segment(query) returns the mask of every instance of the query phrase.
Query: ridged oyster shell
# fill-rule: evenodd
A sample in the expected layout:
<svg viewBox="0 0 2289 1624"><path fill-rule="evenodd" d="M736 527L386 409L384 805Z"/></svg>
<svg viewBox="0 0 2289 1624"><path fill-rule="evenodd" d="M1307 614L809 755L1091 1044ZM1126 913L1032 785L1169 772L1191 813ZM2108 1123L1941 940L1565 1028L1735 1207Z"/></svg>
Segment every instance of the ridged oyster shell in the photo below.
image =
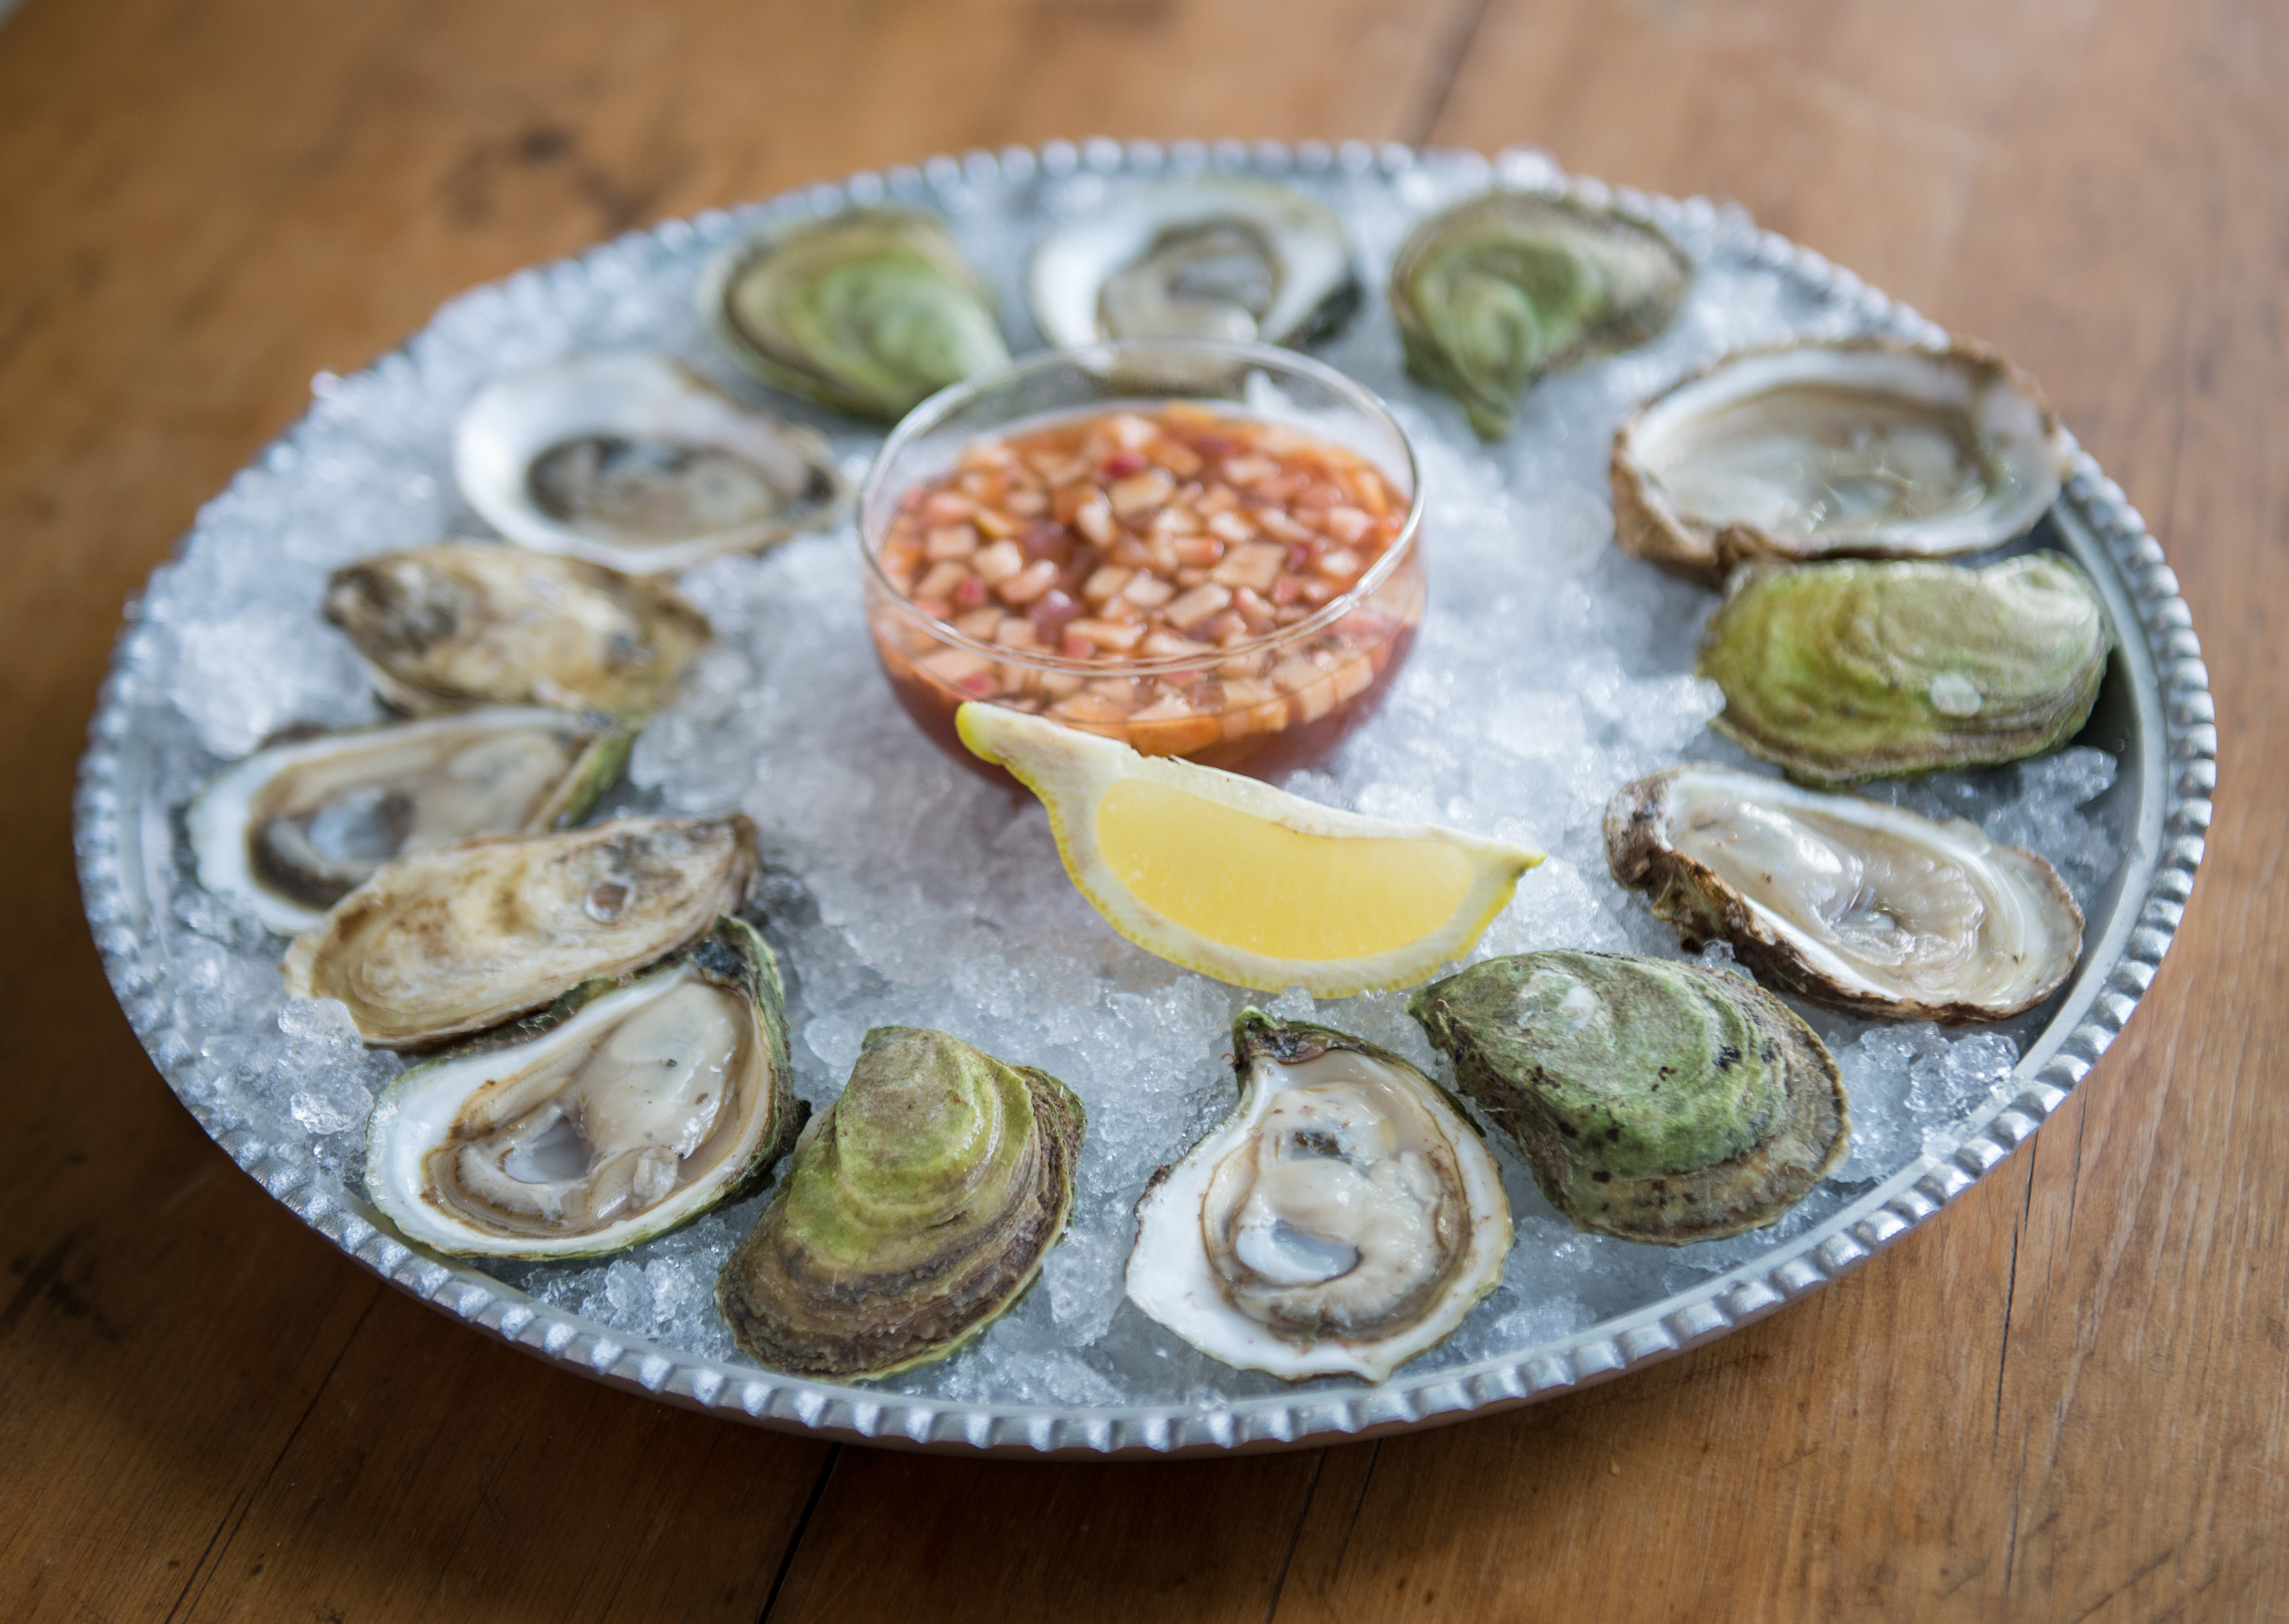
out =
<svg viewBox="0 0 2289 1624"><path fill-rule="evenodd" d="M1343 224L1331 210L1288 187L1244 177L1203 175L1138 185L1051 231L1033 255L1027 288L1035 321L1052 346L1073 347L1110 338L1192 338L1303 346L1335 332L1358 306L1359 286Z"/></svg>
<svg viewBox="0 0 2289 1624"><path fill-rule="evenodd" d="M1232 1040L1240 1096L1233 1113L1154 1181L1139 1204L1137 1238L1126 1274L1128 1296L1148 1315L1216 1359L1291 1380L1345 1372L1375 1381L1448 1336L1500 1279L1513 1233L1497 1166L1467 1118L1432 1081L1403 1058L1359 1039L1312 1023L1276 1021L1251 1007L1235 1023Z"/></svg>
<svg viewBox="0 0 2289 1624"><path fill-rule="evenodd" d="M1959 1024L1998 1020L2030 1008L2062 985L2079 957L2083 916L2054 870L2036 854L1993 840L1968 821L1938 821L1854 796L1822 793L1735 769L1691 764L1625 785L1607 808L1605 832L1609 864L1618 881L1646 892L1655 914L1672 923L1687 949L1725 939L1764 983L1854 1014Z"/></svg>
<svg viewBox="0 0 2289 1624"><path fill-rule="evenodd" d="M687 662L713 635L706 617L666 586L581 561L491 543L453 541L362 559L334 572L324 596L324 616L347 633L368 664L377 691L390 704L418 715L490 703L596 710L618 718L642 718L667 702Z"/></svg>
<svg viewBox="0 0 2289 1624"><path fill-rule="evenodd" d="M652 1238L755 1188L794 1142L806 1111L790 1086L783 988L775 955L749 924L725 915L699 940L638 973L582 982L543 1012L405 1071L382 1094L369 1120L364 1186L375 1205L406 1239L445 1254L548 1259L601 1255Z"/></svg>
<svg viewBox="0 0 2289 1624"><path fill-rule="evenodd" d="M1497 190L1460 203L1419 224L1393 259L1388 291L1411 375L1457 399L1479 434L1493 440L1507 433L1519 397L1541 373L1648 341L1670 322L1693 273L1690 259L1655 227L1574 199Z"/></svg>
<svg viewBox="0 0 2289 1624"><path fill-rule="evenodd" d="M1489 959L1416 992L1408 1007L1455 1064L1459 1087L1519 1143L1545 1197L1583 1230L1671 1246L1727 1236L1771 1224L1813 1190L1846 1156L1850 1126L1838 1069L1815 1033L1778 999L1738 975L1671 961L1559 950Z"/></svg>
<svg viewBox="0 0 2289 1624"><path fill-rule="evenodd" d="M832 522L845 488L822 435L728 396L674 358L649 351L567 355L502 378L481 393L459 418L455 439L455 478L465 498L485 521L518 545L575 557L632 574L680 571L722 553L762 551L800 531Z"/></svg>
<svg viewBox="0 0 2289 1624"><path fill-rule="evenodd" d="M186 819L202 886L244 903L269 929L291 935L306 927L387 861L476 835L540 831L575 824L621 775L634 736L599 717L536 707L489 707L441 717L281 742L243 760L210 784L191 804Z"/></svg>
<svg viewBox="0 0 2289 1624"><path fill-rule="evenodd" d="M2028 530L2057 498L2070 443L2034 383L1990 348L1964 341L1934 349L1872 338L1751 350L1726 357L1647 403L1616 431L1610 463L1617 541L1627 552L1715 585L1735 563L1756 557L1802 560L1831 555L1934 559L1995 546Z"/></svg>
<svg viewBox="0 0 2289 1624"><path fill-rule="evenodd" d="M2094 587L2065 555L2046 551L1976 569L1930 563L1840 561L1790 566L1755 561L1737 569L1703 635L1695 670L1723 689L1727 707L1711 727L1803 783L1829 788L1870 779L2009 762L2053 749L2078 732L2094 707L2113 641L2110 621Z"/></svg>
<svg viewBox="0 0 2289 1624"><path fill-rule="evenodd" d="M717 915L738 910L756 868L754 829L744 816L706 819L628 817L566 832L486 837L397 859L349 894L291 944L281 967L291 996L341 999L367 1044L395 1048L422 1047L485 1028L547 1005L577 983L637 969L709 930Z"/></svg>
<svg viewBox="0 0 2289 1624"><path fill-rule="evenodd" d="M1005 363L1009 357L989 294L935 215L888 206L860 209L773 228L718 257L702 277L700 311L732 357L762 381L865 418L890 423L940 388Z"/></svg>
<svg viewBox="0 0 2289 1624"><path fill-rule="evenodd" d="M1032 1283L1070 1217L1086 1113L1060 1081L1036 1069L1010 1066L942 1031L892 1026L869 1031L845 1091L813 1124L754 1229L725 1262L716 1286L718 1308L738 1346L767 1366L832 1380L876 1379L946 1357L1011 1306Z"/></svg>

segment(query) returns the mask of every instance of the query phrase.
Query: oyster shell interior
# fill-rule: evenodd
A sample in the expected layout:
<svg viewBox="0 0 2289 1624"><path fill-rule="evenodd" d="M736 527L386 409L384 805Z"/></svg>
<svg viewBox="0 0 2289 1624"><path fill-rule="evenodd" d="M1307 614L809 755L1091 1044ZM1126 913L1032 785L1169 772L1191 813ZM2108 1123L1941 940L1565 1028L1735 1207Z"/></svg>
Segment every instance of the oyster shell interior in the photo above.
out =
<svg viewBox="0 0 2289 1624"><path fill-rule="evenodd" d="M476 835L544 830L577 822L619 776L633 740L629 732L596 718L537 707L490 707L447 716L280 743L245 759L214 780L192 804L186 819L203 887L243 902L272 931L297 933L390 860Z"/></svg>
<svg viewBox="0 0 2289 1624"><path fill-rule="evenodd" d="M1496 190L1463 203L1419 224L1400 250L1390 273L1389 299L1404 345L1408 372L1460 402L1477 434L1489 440L1507 434L1519 396L1543 372L1647 342L1673 317L1693 272L1690 259L1656 227L1574 199Z"/></svg>
<svg viewBox="0 0 2289 1624"><path fill-rule="evenodd" d="M1731 1235L1773 1223L1826 1177L1847 1152L1849 1124L1838 1069L1816 1034L1781 1000L1739 975L1668 961L1576 951L1553 951L1487 960L1416 992L1408 1005L1436 1046L1453 1056L1458 1083L1519 1145L1546 1198L1581 1229L1671 1246Z"/></svg>
<svg viewBox="0 0 2289 1624"><path fill-rule="evenodd" d="M531 367L495 382L477 396L459 419L455 442L455 473L462 494L485 521L518 545L578 557L633 574L681 570L723 552L757 551L833 519L845 489L823 436L729 396L671 357L646 351L577 354Z"/></svg>
<svg viewBox="0 0 2289 1624"><path fill-rule="evenodd" d="M1205 175L1137 185L1050 232L1035 252L1027 284L1034 319L1051 345L1072 347L1109 338L1191 338L1303 346L1335 332L1358 305L1359 291L1349 240L1333 211L1287 186L1244 178Z"/></svg>
<svg viewBox="0 0 2289 1624"><path fill-rule="evenodd" d="M1756 350L1725 359L1650 402L1617 432L1612 460L1618 542L1634 554L1712 580L1746 557L1942 557L1993 546L2025 532L2056 499L2068 449L2063 433L2031 382L1988 349L1961 343L1942 350L1863 340Z"/></svg>
<svg viewBox="0 0 2289 1624"><path fill-rule="evenodd" d="M2002 1019L2032 1007L2063 983L2079 957L2083 917L2054 870L2036 854L1994 841L1970 822L1936 820L1856 797L1809 791L1744 771L1688 765L1627 785L1610 804L1605 823L1609 862L1617 880L1647 891L1655 913L1674 924L1687 947L1727 939L1765 983L1853 1013L1960 1023Z"/></svg>
<svg viewBox="0 0 2289 1624"><path fill-rule="evenodd" d="M1830 561L1793 566L1753 561L1736 569L1701 640L1695 670L1723 689L1727 707L1711 727L1804 783L1822 786L2015 760L2055 748L2080 730L2095 703L2113 641L2110 621L2094 586L2065 555L2045 551L1974 569L1925 562Z"/></svg>
<svg viewBox="0 0 2289 1624"><path fill-rule="evenodd" d="M1079 1099L1049 1073L1007 1064L944 1032L897 1026L869 1031L845 1091L805 1134L787 1172L754 1230L727 1260L718 1279L717 1305L738 1347L763 1364L794 1373L841 1380L878 1378L945 1357L1009 1309L1031 1284L1069 1220L1085 1117Z"/></svg>
<svg viewBox="0 0 2289 1624"><path fill-rule="evenodd" d="M395 860L344 898L291 943L281 969L293 997L339 999L369 1045L414 1048L485 1028L544 1006L586 979L626 974L694 939L741 904L755 869L754 829L743 816L710 819L628 817L564 832L484 837Z"/></svg>
<svg viewBox="0 0 2289 1624"><path fill-rule="evenodd" d="M1497 1167L1472 1126L1432 1081L1398 1055L1325 1027L1275 1021L1251 1007L1233 1028L1240 1098L1237 1110L1155 1182L1139 1205L1137 1236L1127 1271L1128 1296L1148 1315L1217 1360L1293 1380L1344 1372L1375 1381L1445 1338L1499 1281L1513 1231Z"/></svg>
<svg viewBox="0 0 2289 1624"><path fill-rule="evenodd" d="M866 418L892 422L937 390L1008 362L1008 350L994 318L992 298L936 216L899 207L856 209L770 230L717 258L701 281L700 310L734 359L765 383Z"/></svg>
<svg viewBox="0 0 2289 1624"><path fill-rule="evenodd" d="M591 1255L621 1249L673 1229L752 1186L794 1141L802 1111L789 1086L780 978L770 949L745 922L726 916L698 944L638 975L586 983L539 1017L409 1071L386 1090L369 1121L365 1184L376 1205L407 1238L447 1254L541 1258Z"/></svg>
<svg viewBox="0 0 2289 1624"><path fill-rule="evenodd" d="M706 618L666 586L584 561L483 542L451 541L357 561L334 572L323 601L325 617L346 633L365 659L379 693L399 709L423 715L481 704L538 705L637 719L666 704L689 660L713 635Z"/></svg>

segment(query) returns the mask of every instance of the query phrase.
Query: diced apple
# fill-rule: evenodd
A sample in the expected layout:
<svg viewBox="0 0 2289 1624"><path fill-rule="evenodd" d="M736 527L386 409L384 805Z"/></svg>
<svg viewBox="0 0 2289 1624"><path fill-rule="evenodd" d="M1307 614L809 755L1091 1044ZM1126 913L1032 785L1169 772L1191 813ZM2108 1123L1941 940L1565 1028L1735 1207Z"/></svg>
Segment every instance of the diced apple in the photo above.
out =
<svg viewBox="0 0 2289 1624"><path fill-rule="evenodd" d="M1083 585L1082 596L1092 604L1101 604L1121 593L1135 572L1130 569L1113 565L1106 565L1094 571Z"/></svg>
<svg viewBox="0 0 2289 1624"><path fill-rule="evenodd" d="M916 600L927 599L943 601L950 599L959 584L971 573L970 569L959 561L948 561L934 565L922 578L913 593Z"/></svg>
<svg viewBox="0 0 2289 1624"><path fill-rule="evenodd" d="M1013 605L1023 605L1033 601L1051 588L1057 579L1058 569L1055 562L1043 558L1026 565L1017 573L994 584L993 590L1004 601Z"/></svg>
<svg viewBox="0 0 2289 1624"><path fill-rule="evenodd" d="M1102 492L1092 491L1089 498L1075 512L1072 522L1092 543L1100 546L1111 545L1116 533L1113 510L1110 503Z"/></svg>
<svg viewBox="0 0 2289 1624"><path fill-rule="evenodd" d="M928 532L924 556L933 562L968 557L977 550L979 540L977 529L969 522L937 527Z"/></svg>
<svg viewBox="0 0 2289 1624"><path fill-rule="evenodd" d="M1225 609L1232 601L1232 591L1224 585L1211 581L1196 586L1164 605L1164 618L1171 625L1189 628L1197 622Z"/></svg>
<svg viewBox="0 0 2289 1624"><path fill-rule="evenodd" d="M1150 466L1143 472L1113 483L1107 494L1113 514L1126 522L1163 506L1175 490L1175 481L1167 470Z"/></svg>
<svg viewBox="0 0 2289 1624"><path fill-rule="evenodd" d="M1013 540L1003 539L983 547L970 560L971 568L990 585L997 586L1026 567L1023 552Z"/></svg>
<svg viewBox="0 0 2289 1624"><path fill-rule="evenodd" d="M1260 593L1268 591L1280 577L1287 555L1287 548L1275 543L1251 542L1234 547L1212 572L1212 579L1232 588L1247 587Z"/></svg>

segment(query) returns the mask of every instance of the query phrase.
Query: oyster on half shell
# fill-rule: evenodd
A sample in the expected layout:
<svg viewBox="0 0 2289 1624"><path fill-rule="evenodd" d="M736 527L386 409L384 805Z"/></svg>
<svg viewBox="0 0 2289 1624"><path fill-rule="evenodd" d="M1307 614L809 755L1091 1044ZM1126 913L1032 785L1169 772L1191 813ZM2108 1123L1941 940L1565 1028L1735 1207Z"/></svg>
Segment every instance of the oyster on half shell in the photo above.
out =
<svg viewBox="0 0 2289 1624"><path fill-rule="evenodd" d="M666 586L586 561L493 543L451 541L356 561L333 573L323 601L325 617L344 631L366 660L377 690L388 702L416 715L489 703L596 710L618 718L641 718L667 702L688 660L713 636L705 617Z"/></svg>
<svg viewBox="0 0 2289 1624"><path fill-rule="evenodd" d="M1205 175L1141 184L1051 232L1034 253L1028 293L1036 322L1051 345L1072 347L1107 339L1179 337L1304 346L1336 331L1357 307L1360 289L1341 220L1327 207L1285 185L1242 177Z"/></svg>
<svg viewBox="0 0 2289 1624"><path fill-rule="evenodd" d="M634 575L682 570L721 553L761 551L800 531L832 522L845 489L823 436L728 395L672 357L647 351L574 354L523 370L491 384L463 411L455 440L455 478L465 498L484 520L518 545L576 557Z"/></svg>
<svg viewBox="0 0 2289 1624"><path fill-rule="evenodd" d="M1233 1113L1152 1183L1139 1205L1137 1235L1126 1275L1128 1296L1149 1316L1219 1361L1292 1380L1345 1372L1375 1381L1446 1338L1500 1279L1513 1233L1497 1166L1472 1124L1432 1080L1398 1055L1324 1026L1274 1020L1253 1007L1242 1012L1232 1031L1240 1099Z"/></svg>
<svg viewBox="0 0 2289 1624"><path fill-rule="evenodd" d="M375 1205L407 1239L445 1254L550 1259L598 1255L649 1240L755 1188L793 1142L805 1111L791 1088L780 974L771 950L746 922L724 915L698 940L639 973L584 981L543 1012L404 1071L381 1095L369 1120L365 1186Z"/></svg>
<svg viewBox="0 0 2289 1624"><path fill-rule="evenodd" d="M693 940L741 905L756 867L754 829L745 816L718 818L626 817L564 832L484 837L395 859L341 900L291 943L281 967L291 995L343 1001L367 1044L394 1048L419 1047L486 1028L552 1003L569 988L594 977L623 975Z"/></svg>
<svg viewBox="0 0 2289 1624"><path fill-rule="evenodd" d="M536 707L490 707L444 716L277 743L235 764L203 790L186 815L201 885L242 901L274 932L298 933L390 859L483 834L535 832L575 824L621 775L633 741L633 731L598 717Z"/></svg>
<svg viewBox="0 0 2289 1624"><path fill-rule="evenodd" d="M1648 402L1616 431L1610 464L1617 541L1627 552L1713 584L1743 559L1847 556L1934 559L1995 546L2026 531L2055 501L2069 451L2069 441L2033 382L1986 346L1959 341L1942 350L1867 338L1754 350L1726 357Z"/></svg>
<svg viewBox="0 0 2289 1624"><path fill-rule="evenodd" d="M1646 892L1654 912L1674 925L1687 949L1726 939L1764 983L1851 1013L1960 1024L2001 1019L2028 1009L2062 985L2079 957L2083 917L2054 870L2036 854L1995 841L1966 820L1938 821L1854 796L1823 793L1735 769L1688 764L1628 784L1609 803L1604 824L1609 865L1618 881Z"/></svg>
<svg viewBox="0 0 2289 1624"><path fill-rule="evenodd" d="M717 1307L739 1349L770 1367L831 1380L875 1379L946 1357L1013 1305L1033 1282L1069 1220L1086 1115L1079 1101L1059 1080L1039 1070L1009 1065L942 1031L894 1026L869 1031L844 1092L805 1132L786 1175L753 1230L727 1260L717 1280Z"/></svg>
<svg viewBox="0 0 2289 1624"><path fill-rule="evenodd" d="M2085 575L2063 555L2045 551L1974 569L1937 563L1834 561L1791 566L1759 561L1739 567L1703 634L1695 670L1723 689L1727 707L1711 726L1803 783L1827 787L1934 770L1999 764L2041 753L2068 741L2088 719L2104 674L2113 637L2104 606Z"/></svg>
<svg viewBox="0 0 2289 1624"><path fill-rule="evenodd" d="M1417 991L1408 1005L1436 1046L1452 1056L1459 1086L1519 1145L1548 1200L1583 1230L1668 1246L1719 1238L1772 1224L1823 1180L1846 1156L1850 1126L1836 1063L1815 1033L1780 999L1736 975L1669 961L1577 951L1554 951L1489 959Z"/></svg>
<svg viewBox="0 0 2289 1624"><path fill-rule="evenodd" d="M1389 299L1402 338L1409 374L1457 399L1480 436L1494 440L1507 433L1519 396L1542 373L1648 341L1668 324L1681 302L1693 270L1689 258L1658 228L1572 198L1497 190L1462 203L1419 225L1399 251L1389 277Z"/></svg>
<svg viewBox="0 0 2289 1624"><path fill-rule="evenodd" d="M1008 362L1008 350L993 315L993 299L937 216L901 207L870 207L772 228L719 256L701 277L700 311L734 360L763 382L865 418L891 423L937 390Z"/></svg>

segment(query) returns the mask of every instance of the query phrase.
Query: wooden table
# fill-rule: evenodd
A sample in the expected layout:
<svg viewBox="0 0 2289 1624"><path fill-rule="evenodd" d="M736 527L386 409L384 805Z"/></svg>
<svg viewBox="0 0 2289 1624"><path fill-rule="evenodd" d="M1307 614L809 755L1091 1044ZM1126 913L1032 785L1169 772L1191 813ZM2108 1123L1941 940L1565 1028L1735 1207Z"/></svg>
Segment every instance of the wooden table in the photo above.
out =
<svg viewBox="0 0 2289 1624"><path fill-rule="evenodd" d="M1394 1617L2253 1619L2289 1610L2289 1222L2282 801L2289 793L2289 12L2267 0L880 0L880 4L174 0L34 0L0 28L1 840L13 856L0 1023L0 1617L104 1620L1391 1619ZM1655 191L1721 194L1952 326L2006 346L2146 513L2182 576L2218 694L2223 762L2214 838L2183 932L2128 1032L2044 1133L1943 1217L1843 1282L1749 1331L1608 1387L1440 1432L1277 1456L1148 1466L983 1463L844 1448L722 1424L603 1389L473 1335L363 1274L240 1175L165 1093L105 990L69 871L68 785L121 604L234 469L303 410L312 373L361 366L465 286L641 223L940 150L1092 132L1543 144L1568 166Z"/></svg>

